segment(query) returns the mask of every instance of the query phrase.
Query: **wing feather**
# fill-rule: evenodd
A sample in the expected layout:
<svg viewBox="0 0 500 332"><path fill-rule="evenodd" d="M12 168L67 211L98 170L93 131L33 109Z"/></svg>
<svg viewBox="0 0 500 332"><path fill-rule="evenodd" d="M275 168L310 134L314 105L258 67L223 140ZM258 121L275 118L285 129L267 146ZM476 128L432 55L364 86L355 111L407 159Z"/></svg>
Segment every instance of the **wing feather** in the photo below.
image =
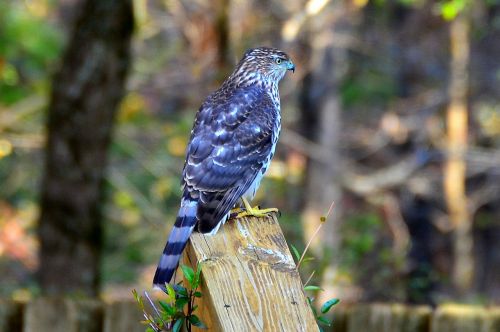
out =
<svg viewBox="0 0 500 332"><path fill-rule="evenodd" d="M183 173L183 180L184 190L200 192L200 203L198 208L199 226L199 231L207 232L214 228L236 203L239 198L245 193L270 157L277 128L279 112L266 92L254 87L250 89L242 89L220 103L221 98L213 98L209 97L197 114L188 148Z"/></svg>

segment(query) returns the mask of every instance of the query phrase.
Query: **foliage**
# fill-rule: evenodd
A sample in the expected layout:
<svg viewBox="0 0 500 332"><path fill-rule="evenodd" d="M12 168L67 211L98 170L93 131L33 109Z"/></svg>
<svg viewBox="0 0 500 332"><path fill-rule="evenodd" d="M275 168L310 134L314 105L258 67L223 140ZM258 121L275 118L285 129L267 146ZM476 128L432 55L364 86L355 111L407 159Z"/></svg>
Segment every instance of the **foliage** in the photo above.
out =
<svg viewBox="0 0 500 332"><path fill-rule="evenodd" d="M401 301L405 299L404 294L406 287L410 287L406 279L401 277L406 268L405 258L408 251L401 249L396 251L389 232L380 216L375 211L367 212L346 217L346 221L341 225L340 230L342 240L339 249L343 254L339 258L339 276L349 284L360 284L369 283L370 287L364 295L368 298L383 298L387 297ZM391 288L386 288L387 284L392 284Z"/></svg>
<svg viewBox="0 0 500 332"><path fill-rule="evenodd" d="M381 221L377 214L361 214L352 217L342 227L342 235L343 240L342 245L343 252L342 265L352 267L359 266L363 258L369 253L373 251L377 240L376 237L381 228Z"/></svg>
<svg viewBox="0 0 500 332"><path fill-rule="evenodd" d="M12 295L22 300L37 292L33 272L37 265L36 241L35 237L36 219L38 215L37 196L39 189L39 176L42 167L41 148L44 142L43 129L43 112L50 85L50 75L60 56L64 37L52 16L54 12L53 1L11 1L0 1L0 184L0 261L0 272L2 276L2 287L0 287L0 296Z"/></svg>
<svg viewBox="0 0 500 332"><path fill-rule="evenodd" d="M183 325L186 327L187 331L191 331L193 326L203 329L207 328L195 313L197 306L194 299L202 297L202 293L197 290L201 280L201 266L199 263L195 272L191 267L183 265L180 266L185 279L187 282L187 287L182 286L182 282L174 286L167 283L164 291L167 296L167 300L159 300L159 309L145 291L145 295L154 312L153 316L146 309L144 303L143 298L137 294L136 290L133 290L133 294L141 310L145 319L143 323L148 326L145 332L150 332L171 331L176 332L181 331Z"/></svg>
<svg viewBox="0 0 500 332"><path fill-rule="evenodd" d="M449 0L445 1L439 2L437 8L439 12L445 20L449 21L453 20L456 16L463 12L468 4L469 0Z"/></svg>
<svg viewBox="0 0 500 332"><path fill-rule="evenodd" d="M375 61L379 61L379 59L371 59L364 56L359 56L360 61L364 65L358 66L349 73L346 79L342 82L341 91L342 102L344 106L348 107L372 105L376 105L385 106L394 96L397 89L396 83L392 77L386 73L392 69L387 65L375 67L371 64Z"/></svg>
<svg viewBox="0 0 500 332"><path fill-rule="evenodd" d="M1 1L0 6L0 104L9 105L29 96L47 84L47 74L60 53L62 42L61 34L52 24L48 24L44 17L46 13L37 9L27 10L21 2L11 1Z"/></svg>

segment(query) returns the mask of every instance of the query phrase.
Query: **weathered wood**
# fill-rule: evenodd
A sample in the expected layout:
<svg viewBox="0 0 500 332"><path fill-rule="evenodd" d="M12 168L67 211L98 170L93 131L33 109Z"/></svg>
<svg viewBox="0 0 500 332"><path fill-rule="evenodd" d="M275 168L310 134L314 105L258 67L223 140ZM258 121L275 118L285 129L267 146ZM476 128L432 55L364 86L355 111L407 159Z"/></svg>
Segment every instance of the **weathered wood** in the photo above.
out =
<svg viewBox="0 0 500 332"><path fill-rule="evenodd" d="M483 307L464 305L451 304L440 306L435 312L432 319L430 332L496 332L500 331L500 308L495 308L487 309Z"/></svg>
<svg viewBox="0 0 500 332"><path fill-rule="evenodd" d="M102 329L102 306L99 301L89 300L74 300L58 298L41 298L33 301L26 306L23 332L100 332Z"/></svg>
<svg viewBox="0 0 500 332"><path fill-rule="evenodd" d="M353 332L362 331L369 332L373 331L376 332L380 331L391 332L427 332L429 329L429 324L430 316L432 311L430 307L424 306L409 307L399 304L372 304L370 305L357 305L350 310L348 320L348 332Z"/></svg>
<svg viewBox="0 0 500 332"><path fill-rule="evenodd" d="M114 302L106 306L104 311L105 315L103 332L127 331L128 332L144 332L147 327L139 322L144 319L140 310L135 302Z"/></svg>
<svg viewBox="0 0 500 332"><path fill-rule="evenodd" d="M185 263L194 267L200 261L202 265L202 282L201 289L203 296L199 304L198 314L211 331L318 331L314 317L306 301L301 280L275 215L264 218L241 218L228 221L214 237L196 233L192 235L184 256Z"/></svg>
<svg viewBox="0 0 500 332"><path fill-rule="evenodd" d="M22 303L9 300L0 299L0 332L4 332L21 331L22 325L23 305Z"/></svg>

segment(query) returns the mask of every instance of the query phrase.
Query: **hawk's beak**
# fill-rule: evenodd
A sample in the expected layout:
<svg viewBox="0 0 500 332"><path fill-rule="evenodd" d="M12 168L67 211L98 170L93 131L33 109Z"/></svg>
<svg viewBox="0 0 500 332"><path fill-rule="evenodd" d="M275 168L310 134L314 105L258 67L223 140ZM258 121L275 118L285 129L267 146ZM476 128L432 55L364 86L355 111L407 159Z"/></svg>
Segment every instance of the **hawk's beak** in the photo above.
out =
<svg viewBox="0 0 500 332"><path fill-rule="evenodd" d="M288 61L287 66L287 70L291 70L293 73L295 70L295 65L291 62L293 61Z"/></svg>

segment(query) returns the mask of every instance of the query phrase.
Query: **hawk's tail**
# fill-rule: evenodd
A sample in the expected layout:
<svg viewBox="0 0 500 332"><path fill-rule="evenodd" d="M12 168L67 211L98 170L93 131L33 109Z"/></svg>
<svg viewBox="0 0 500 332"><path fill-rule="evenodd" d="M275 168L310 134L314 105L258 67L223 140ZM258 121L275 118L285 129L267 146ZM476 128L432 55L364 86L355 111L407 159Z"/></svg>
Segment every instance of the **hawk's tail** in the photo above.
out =
<svg viewBox="0 0 500 332"><path fill-rule="evenodd" d="M182 253L197 222L197 201L191 200L188 198L182 198L181 205L174 226L170 234L158 264L156 272L154 276L153 283L154 288L165 289L165 283L169 283L173 275L176 270Z"/></svg>

